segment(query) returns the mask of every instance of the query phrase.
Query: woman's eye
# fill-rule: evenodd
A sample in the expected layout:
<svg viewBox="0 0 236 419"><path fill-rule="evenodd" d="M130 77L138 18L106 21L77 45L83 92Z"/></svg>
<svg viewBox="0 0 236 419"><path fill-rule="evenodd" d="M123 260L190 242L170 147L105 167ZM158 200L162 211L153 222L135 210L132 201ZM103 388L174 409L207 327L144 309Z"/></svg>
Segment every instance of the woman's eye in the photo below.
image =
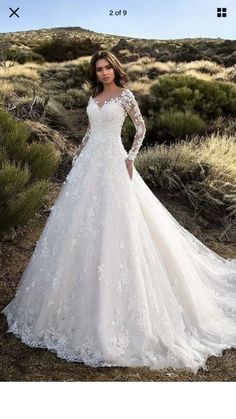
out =
<svg viewBox="0 0 236 419"><path fill-rule="evenodd" d="M112 66L109 66L105 68L109 69L112 68L110 67ZM97 71L101 71L103 69L97 69Z"/></svg>

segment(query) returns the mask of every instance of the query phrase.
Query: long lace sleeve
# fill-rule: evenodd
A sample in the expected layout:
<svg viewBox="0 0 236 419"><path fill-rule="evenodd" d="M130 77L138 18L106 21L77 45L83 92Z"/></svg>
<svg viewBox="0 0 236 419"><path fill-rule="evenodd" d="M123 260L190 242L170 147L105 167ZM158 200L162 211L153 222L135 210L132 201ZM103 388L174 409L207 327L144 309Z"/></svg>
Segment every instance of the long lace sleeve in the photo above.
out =
<svg viewBox="0 0 236 419"><path fill-rule="evenodd" d="M80 144L74 157L73 158L72 163L73 165L80 152L87 142L89 138L90 134L90 122L88 122L88 124L87 129L83 138L82 139Z"/></svg>
<svg viewBox="0 0 236 419"><path fill-rule="evenodd" d="M133 94L129 89L127 89L127 93L125 96L125 108L128 114L132 120L136 129L136 131L133 142L132 146L127 156L128 159L134 161L143 142L144 136L145 138L146 129L143 117L142 116L137 102L134 95Z"/></svg>

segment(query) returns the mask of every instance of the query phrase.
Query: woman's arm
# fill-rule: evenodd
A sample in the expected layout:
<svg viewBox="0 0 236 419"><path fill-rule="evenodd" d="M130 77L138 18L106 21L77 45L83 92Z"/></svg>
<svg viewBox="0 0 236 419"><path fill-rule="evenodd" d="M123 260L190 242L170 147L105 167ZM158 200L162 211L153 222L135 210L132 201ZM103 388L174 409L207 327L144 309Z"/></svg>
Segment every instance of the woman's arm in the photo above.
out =
<svg viewBox="0 0 236 419"><path fill-rule="evenodd" d="M132 145L131 149L130 149L128 154L127 159L134 161L136 157L143 142L144 136L145 138L146 129L143 117L142 116L137 102L132 92L128 89L127 91L128 95L125 95L125 104L126 110L128 114L133 122L136 129L136 131Z"/></svg>

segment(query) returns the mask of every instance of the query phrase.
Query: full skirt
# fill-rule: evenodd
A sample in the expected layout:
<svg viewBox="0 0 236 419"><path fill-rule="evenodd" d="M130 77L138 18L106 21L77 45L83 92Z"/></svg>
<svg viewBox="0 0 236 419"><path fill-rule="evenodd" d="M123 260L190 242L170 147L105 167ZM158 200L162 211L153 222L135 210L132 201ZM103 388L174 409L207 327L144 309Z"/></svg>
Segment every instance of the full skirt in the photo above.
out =
<svg viewBox="0 0 236 419"><path fill-rule="evenodd" d="M89 141L76 160L61 189L43 230L17 288L16 295L2 311L6 315L9 327L8 331L13 333L29 346L45 348L56 353L58 357L92 366L111 366L148 367L154 370L168 367L189 369L196 373L200 367L207 371L206 361L209 355L220 355L225 348L236 347L236 259L224 259L210 249L179 224L148 187L134 166L132 180L129 176L125 162L126 152L120 140L112 156L97 146L95 154Z"/></svg>

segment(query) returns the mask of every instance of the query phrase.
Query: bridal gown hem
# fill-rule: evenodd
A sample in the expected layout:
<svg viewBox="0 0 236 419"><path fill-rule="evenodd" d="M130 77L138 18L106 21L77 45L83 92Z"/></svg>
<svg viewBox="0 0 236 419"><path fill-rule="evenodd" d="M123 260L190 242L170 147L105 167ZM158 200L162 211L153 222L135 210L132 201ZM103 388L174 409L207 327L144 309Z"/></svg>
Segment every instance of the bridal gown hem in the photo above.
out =
<svg viewBox="0 0 236 419"><path fill-rule="evenodd" d="M104 366L147 367L154 370L171 367L192 370L195 374L201 368L207 370L206 359L212 355L219 356L226 348L236 348L236 259L225 259L211 250L177 222L148 187L134 166L131 180L124 159L135 160L145 135L145 125L134 95L129 89L123 89L122 93L101 105L91 96L87 106L89 125L82 142L83 147L65 180L26 268L18 285L15 296L1 312L6 315L10 332L21 339L27 346L46 348L64 359L95 367ZM120 131L128 114L137 129L129 154L124 150Z"/></svg>

